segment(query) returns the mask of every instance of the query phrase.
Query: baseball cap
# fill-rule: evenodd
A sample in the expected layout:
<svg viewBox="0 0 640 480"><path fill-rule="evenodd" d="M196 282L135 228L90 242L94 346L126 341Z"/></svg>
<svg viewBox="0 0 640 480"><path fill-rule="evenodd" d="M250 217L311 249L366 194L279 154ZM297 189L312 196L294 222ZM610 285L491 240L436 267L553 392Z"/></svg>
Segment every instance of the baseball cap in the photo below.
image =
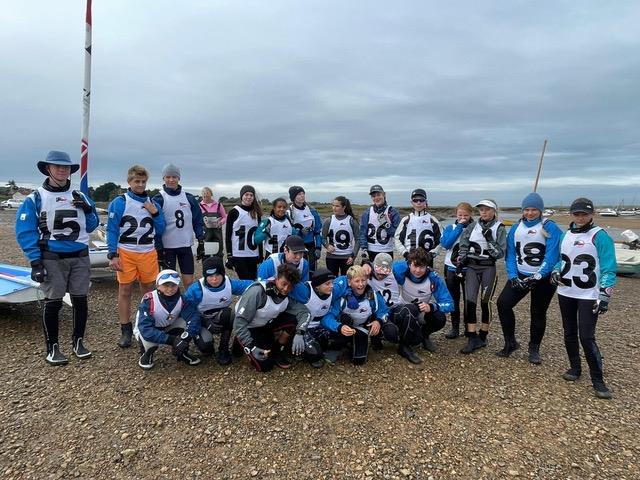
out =
<svg viewBox="0 0 640 480"><path fill-rule="evenodd" d="M589 199L581 197L573 201L570 207L570 214L578 213L582 213L593 214L594 210L593 202Z"/></svg>
<svg viewBox="0 0 640 480"><path fill-rule="evenodd" d="M381 185L375 184L370 187L369 195L371 195L375 193L385 193Z"/></svg>
<svg viewBox="0 0 640 480"><path fill-rule="evenodd" d="M411 193L411 199L417 198L421 198L425 200L427 199L427 195L425 190L421 188L416 188L418 189L414 189Z"/></svg>
<svg viewBox="0 0 640 480"><path fill-rule="evenodd" d="M373 263L376 270L380 270L384 271L385 270L390 271L392 267L393 258L387 253L380 253L376 255Z"/></svg>
<svg viewBox="0 0 640 480"><path fill-rule="evenodd" d="M296 235L291 235L285 239L284 246L286 247L292 252L297 253L306 251L306 248L302 239L302 238Z"/></svg>
<svg viewBox="0 0 640 480"><path fill-rule="evenodd" d="M493 200L489 199L483 199L474 206L477 208L481 206L484 206L497 210L497 205Z"/></svg>
<svg viewBox="0 0 640 480"><path fill-rule="evenodd" d="M172 283L176 285L180 285L180 275L174 270L168 269L160 271L156 278L156 285L162 285L168 283Z"/></svg>

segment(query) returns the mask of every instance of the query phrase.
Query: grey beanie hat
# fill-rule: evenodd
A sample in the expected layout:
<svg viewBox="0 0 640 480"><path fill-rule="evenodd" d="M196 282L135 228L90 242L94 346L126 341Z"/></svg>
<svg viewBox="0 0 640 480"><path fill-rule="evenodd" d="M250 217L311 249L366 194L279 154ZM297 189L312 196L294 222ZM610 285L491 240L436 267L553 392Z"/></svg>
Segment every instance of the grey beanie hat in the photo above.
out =
<svg viewBox="0 0 640 480"><path fill-rule="evenodd" d="M163 167L162 173L162 177L170 176L174 176L179 178L181 177L180 170L178 167L171 163L169 163Z"/></svg>

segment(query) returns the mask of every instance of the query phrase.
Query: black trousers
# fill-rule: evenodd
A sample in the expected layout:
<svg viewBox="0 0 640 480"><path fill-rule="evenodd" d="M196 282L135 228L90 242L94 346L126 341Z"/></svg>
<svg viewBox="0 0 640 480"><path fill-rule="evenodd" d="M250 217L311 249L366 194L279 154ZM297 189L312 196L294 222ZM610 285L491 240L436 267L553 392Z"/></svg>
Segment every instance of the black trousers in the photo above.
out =
<svg viewBox="0 0 640 480"><path fill-rule="evenodd" d="M552 285L549 280L549 277L544 277L531 291L530 318L530 343L538 345L541 343L546 329L546 314L551 301L556 290L556 286ZM497 301L497 307L500 321L505 339L510 338L515 338L515 326L516 320L514 308L529 292L516 290L511 285L510 281L507 281Z"/></svg>
<svg viewBox="0 0 640 480"><path fill-rule="evenodd" d="M453 300L454 304L454 311L450 313L451 323L453 329L459 329L461 316L460 301L462 299L463 308L466 308L465 279L456 275L455 271L451 271L445 266L445 274L444 276L446 285Z"/></svg>
<svg viewBox="0 0 640 480"><path fill-rule="evenodd" d="M565 345L571 368L581 371L579 347L581 344L590 370L591 381L603 382L602 357L595 339L595 331L598 318L598 314L593 312L594 300L579 299L558 295L559 305L563 323Z"/></svg>
<svg viewBox="0 0 640 480"><path fill-rule="evenodd" d="M257 272L259 260L259 257L233 257L233 261L234 269L239 279L244 280L255 280L257 277Z"/></svg>
<svg viewBox="0 0 640 480"><path fill-rule="evenodd" d="M326 266L335 276L346 275L347 270L351 266L346 263L349 257L343 258L333 258L327 256L325 260L326 260Z"/></svg>

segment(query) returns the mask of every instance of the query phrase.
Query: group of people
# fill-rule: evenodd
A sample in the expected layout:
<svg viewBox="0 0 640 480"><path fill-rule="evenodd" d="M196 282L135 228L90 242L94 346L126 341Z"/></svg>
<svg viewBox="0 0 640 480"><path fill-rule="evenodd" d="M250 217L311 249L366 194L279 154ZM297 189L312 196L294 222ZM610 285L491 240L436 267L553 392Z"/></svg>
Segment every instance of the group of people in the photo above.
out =
<svg viewBox="0 0 640 480"><path fill-rule="evenodd" d="M480 215L474 220L472 204L460 203L456 208L456 221L441 231L439 221L429 213L426 190L417 187L410 195L412 211L403 218L387 201L383 187L374 184L369 191L372 203L357 220L347 197L337 196L332 203L333 214L323 222L317 211L307 203L304 187L291 186L288 199L274 199L270 213L264 216L253 186L242 186L239 203L227 213L206 187L200 200L182 189L180 169L171 163L162 169L163 187L153 198L147 194L148 170L136 164L127 171L128 190L110 203L106 230L109 262L118 279L119 347L130 347L135 336L140 346L139 367L150 370L154 365L154 354L161 345L170 345L177 359L191 365L200 364L202 356L214 356L219 364L228 365L235 356L246 356L258 371L289 367L294 355L319 368L345 354L358 366L367 361L369 349L381 350L384 342L395 344L399 355L414 364L423 361L415 350L437 351L430 334L444 328L449 313L452 328L444 336L450 340L459 337L462 318L467 341L461 352L468 355L486 346L492 315L491 301L497 284L496 263L504 257L508 279L496 302L505 344L496 354L507 358L520 347L515 335L515 307L529 292L531 296L531 323L528 353L530 363L541 364L540 347L546 327L546 313L556 289L563 321L564 339L570 366L562 378L574 382L582 374L579 345L583 348L596 396L612 398L603 378L602 359L594 337L598 316L606 312L615 282L616 266L613 242L606 232L593 224L593 202L582 197L572 202L570 229L563 233L553 221L543 218L544 202L538 193L527 194L522 203L522 219L507 232L494 201L486 198L474 205ZM47 179L29 196L17 213L16 236L46 297L42 314L48 364L67 364L58 340L58 316L66 291L71 295L73 314L72 353L84 360L92 355L84 343L90 270L88 255L89 235L99 224L93 200L71 187L70 177L78 168L65 152L52 151L37 166ZM143 298L132 322L131 299L135 282L139 282ZM444 277L433 271L433 258L444 250ZM202 276L196 280L195 260L202 260ZM326 268L317 265L324 253ZM479 300L481 313L479 325L476 310ZM238 279L229 277L228 270L234 270Z"/></svg>

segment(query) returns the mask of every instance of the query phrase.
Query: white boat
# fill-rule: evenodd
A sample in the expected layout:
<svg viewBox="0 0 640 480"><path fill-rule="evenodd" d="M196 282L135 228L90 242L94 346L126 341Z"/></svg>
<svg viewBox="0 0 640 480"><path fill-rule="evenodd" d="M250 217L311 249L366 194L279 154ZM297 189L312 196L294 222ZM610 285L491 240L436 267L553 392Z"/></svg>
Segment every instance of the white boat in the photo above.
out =
<svg viewBox="0 0 640 480"><path fill-rule="evenodd" d="M606 208L604 209L603 209L598 212L600 216L609 217L616 217L619 215L617 210L610 208Z"/></svg>
<svg viewBox="0 0 640 480"><path fill-rule="evenodd" d="M618 215L623 216L633 216L637 214L638 213L634 210L618 210Z"/></svg>
<svg viewBox="0 0 640 480"><path fill-rule="evenodd" d="M25 303L44 300L44 294L40 288L40 284L31 279L31 268L4 264L0 264L0 303ZM70 295L67 293L63 299L64 302L71 306Z"/></svg>
<svg viewBox="0 0 640 480"><path fill-rule="evenodd" d="M554 216L553 215L557 212L553 209L545 209L543 212L543 216L548 217Z"/></svg>
<svg viewBox="0 0 640 480"><path fill-rule="evenodd" d="M629 248L625 245L619 244L615 244L615 250L617 266L617 273L621 275L627 275L640 274L640 250L634 250Z"/></svg>

